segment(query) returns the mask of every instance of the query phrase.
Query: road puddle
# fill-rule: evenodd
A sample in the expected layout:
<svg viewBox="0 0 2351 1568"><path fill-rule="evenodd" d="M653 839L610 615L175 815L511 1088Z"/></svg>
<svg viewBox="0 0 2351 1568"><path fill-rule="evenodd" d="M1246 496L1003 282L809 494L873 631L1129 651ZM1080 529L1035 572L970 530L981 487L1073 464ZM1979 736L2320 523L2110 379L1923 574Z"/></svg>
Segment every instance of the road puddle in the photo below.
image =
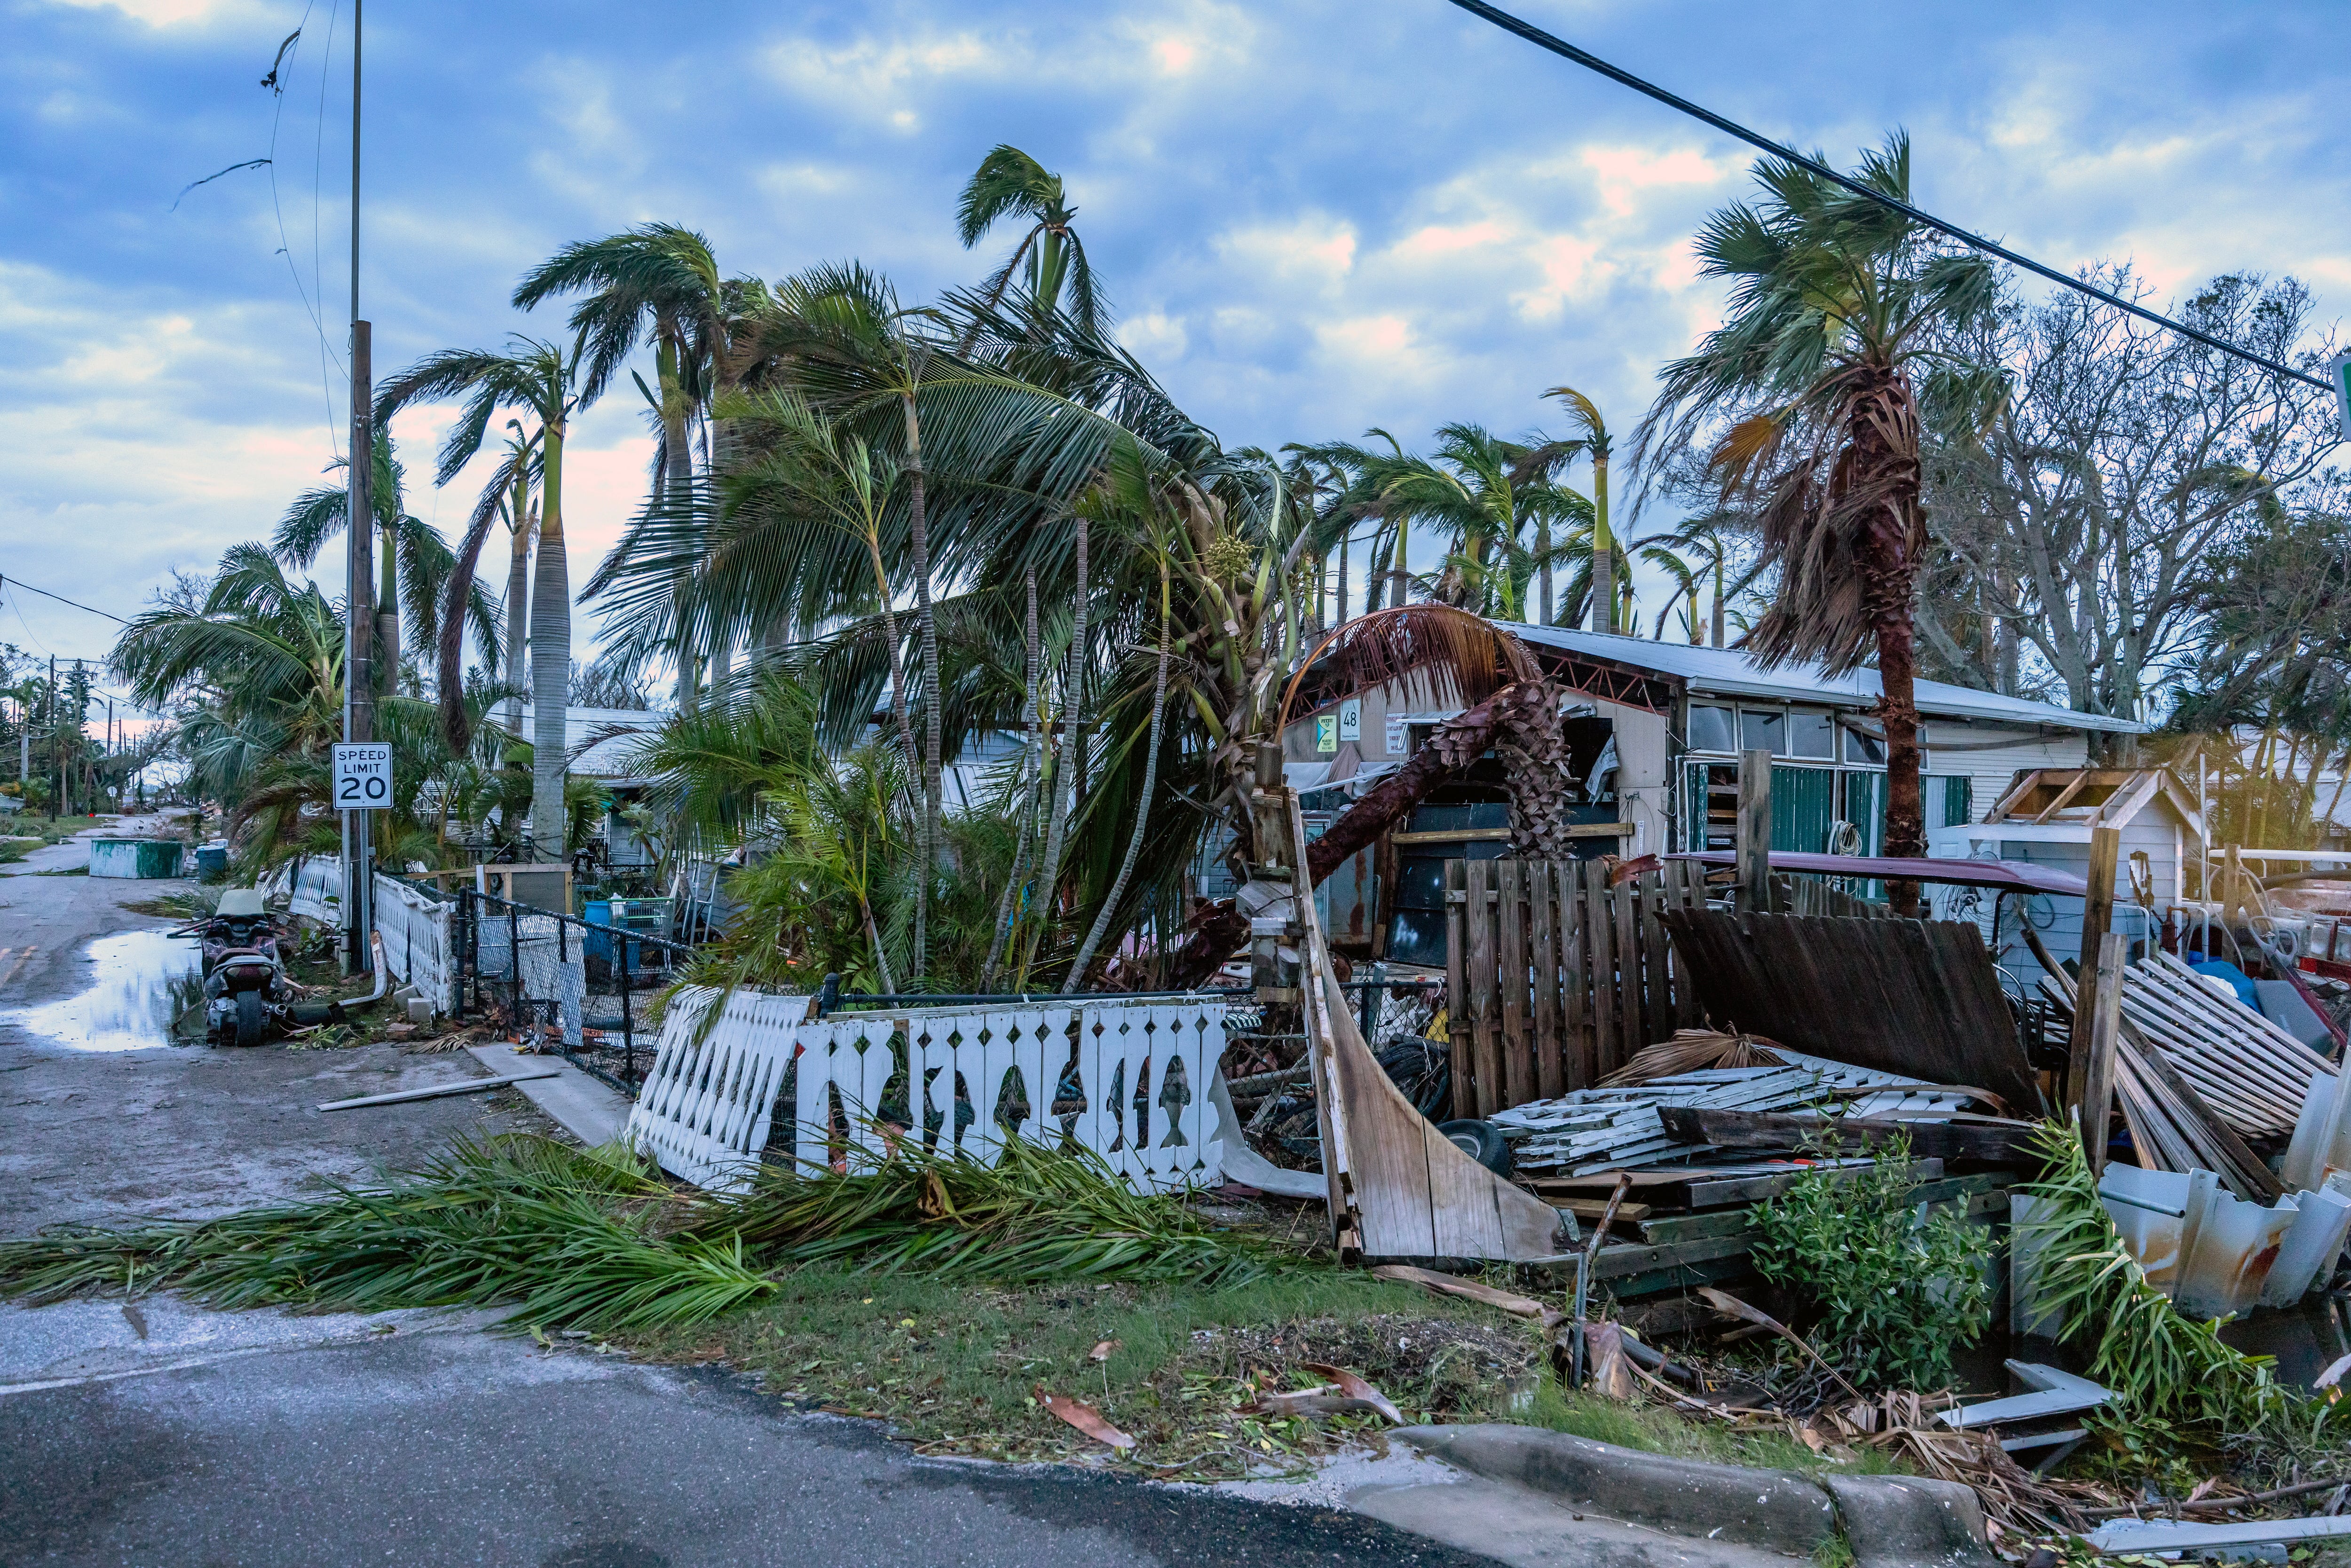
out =
<svg viewBox="0 0 2351 1568"><path fill-rule="evenodd" d="M196 941L150 931L131 931L98 938L87 949L95 967L90 988L74 998L10 1014L8 1020L31 1032L72 1048L98 1051L141 1050L201 1039L201 1022L190 1020L198 1032L175 1041L169 1033L173 1020L202 999L200 947Z"/></svg>

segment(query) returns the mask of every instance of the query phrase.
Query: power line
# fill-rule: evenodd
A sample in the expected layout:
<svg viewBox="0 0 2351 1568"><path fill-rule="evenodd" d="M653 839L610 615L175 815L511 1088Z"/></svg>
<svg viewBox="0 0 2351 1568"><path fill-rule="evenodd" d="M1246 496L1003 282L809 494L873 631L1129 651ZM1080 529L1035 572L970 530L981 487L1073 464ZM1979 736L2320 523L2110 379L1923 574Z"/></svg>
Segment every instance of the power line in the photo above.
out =
<svg viewBox="0 0 2351 1568"><path fill-rule="evenodd" d="M1855 193L1944 234L1968 246L1991 254L2065 287L2085 294L2215 350L2285 377L2331 392L2335 390L2328 382L2255 353L2069 276L1874 189L1815 160L1630 73L1482 0L1450 0L1451 4L1544 49L1604 76L1780 158L1813 172Z"/></svg>
<svg viewBox="0 0 2351 1568"><path fill-rule="evenodd" d="M130 623L125 618L78 602L32 585L21 579L9 580L0 576L0 585L10 585L29 591L78 609L101 616L125 625Z"/></svg>

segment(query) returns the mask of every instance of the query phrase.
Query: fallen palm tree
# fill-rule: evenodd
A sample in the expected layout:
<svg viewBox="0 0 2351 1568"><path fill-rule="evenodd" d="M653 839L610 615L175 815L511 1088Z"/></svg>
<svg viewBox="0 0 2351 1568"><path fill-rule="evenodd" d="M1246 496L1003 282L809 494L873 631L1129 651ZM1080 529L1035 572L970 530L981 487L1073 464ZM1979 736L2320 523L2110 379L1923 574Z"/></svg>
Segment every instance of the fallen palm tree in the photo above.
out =
<svg viewBox="0 0 2351 1568"><path fill-rule="evenodd" d="M572 1149L538 1137L509 1136L466 1144L386 1186L201 1221L51 1234L0 1245L0 1296L38 1304L80 1294L139 1295L173 1289L215 1307L287 1306L357 1311L458 1306L508 1308L510 1324L622 1330L700 1322L751 1304L776 1290L774 1273L804 1262L850 1262L861 1270L1016 1281L1071 1278L1237 1282L1266 1273L1277 1261L1269 1248L1218 1232L1176 1198L1135 1195L1097 1160L1013 1142L992 1167L904 1144L889 1157L810 1179L773 1172L737 1201L679 1192L624 1155Z"/></svg>

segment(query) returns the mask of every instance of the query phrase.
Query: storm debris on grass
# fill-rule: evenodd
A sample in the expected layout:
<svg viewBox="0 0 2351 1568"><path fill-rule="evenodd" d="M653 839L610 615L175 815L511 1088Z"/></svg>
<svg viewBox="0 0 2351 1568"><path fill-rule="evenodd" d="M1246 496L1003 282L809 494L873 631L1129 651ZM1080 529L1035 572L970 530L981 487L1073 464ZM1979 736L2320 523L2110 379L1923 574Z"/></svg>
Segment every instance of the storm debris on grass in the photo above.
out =
<svg viewBox="0 0 2351 1568"><path fill-rule="evenodd" d="M1511 1419L1541 1376L1543 1349L1530 1329L1472 1303L1437 1301L1348 1271L1295 1270L1217 1289L1179 1282L962 1284L908 1275L878 1278L821 1264L783 1275L775 1296L721 1323L630 1336L640 1354L664 1361L721 1361L762 1375L768 1389L807 1407L883 1420L920 1452L1025 1461L1061 1460L1114 1466L1165 1478L1211 1480L1288 1472L1316 1458L1375 1437L1390 1422L1374 1410L1274 1409L1284 1394L1362 1382L1386 1397L1405 1422ZM1136 1446L1116 1455L1066 1426L1036 1396L1038 1388L1084 1403Z"/></svg>

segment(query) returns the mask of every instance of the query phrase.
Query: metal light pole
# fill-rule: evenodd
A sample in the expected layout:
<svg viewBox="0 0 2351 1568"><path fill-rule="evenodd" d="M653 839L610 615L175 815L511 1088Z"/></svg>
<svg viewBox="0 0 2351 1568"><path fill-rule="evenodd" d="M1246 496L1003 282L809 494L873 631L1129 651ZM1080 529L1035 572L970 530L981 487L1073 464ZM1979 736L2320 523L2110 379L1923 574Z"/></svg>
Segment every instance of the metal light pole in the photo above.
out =
<svg viewBox="0 0 2351 1568"><path fill-rule="evenodd" d="M360 212L361 0L354 0L351 149L350 323L350 426L348 469L348 559L344 740L354 743L372 740L374 675L371 640L373 618L373 550L371 324L360 317ZM351 973L364 973L371 967L370 936L372 929L371 821L368 810L353 810L344 813L343 908L347 936L347 967Z"/></svg>

